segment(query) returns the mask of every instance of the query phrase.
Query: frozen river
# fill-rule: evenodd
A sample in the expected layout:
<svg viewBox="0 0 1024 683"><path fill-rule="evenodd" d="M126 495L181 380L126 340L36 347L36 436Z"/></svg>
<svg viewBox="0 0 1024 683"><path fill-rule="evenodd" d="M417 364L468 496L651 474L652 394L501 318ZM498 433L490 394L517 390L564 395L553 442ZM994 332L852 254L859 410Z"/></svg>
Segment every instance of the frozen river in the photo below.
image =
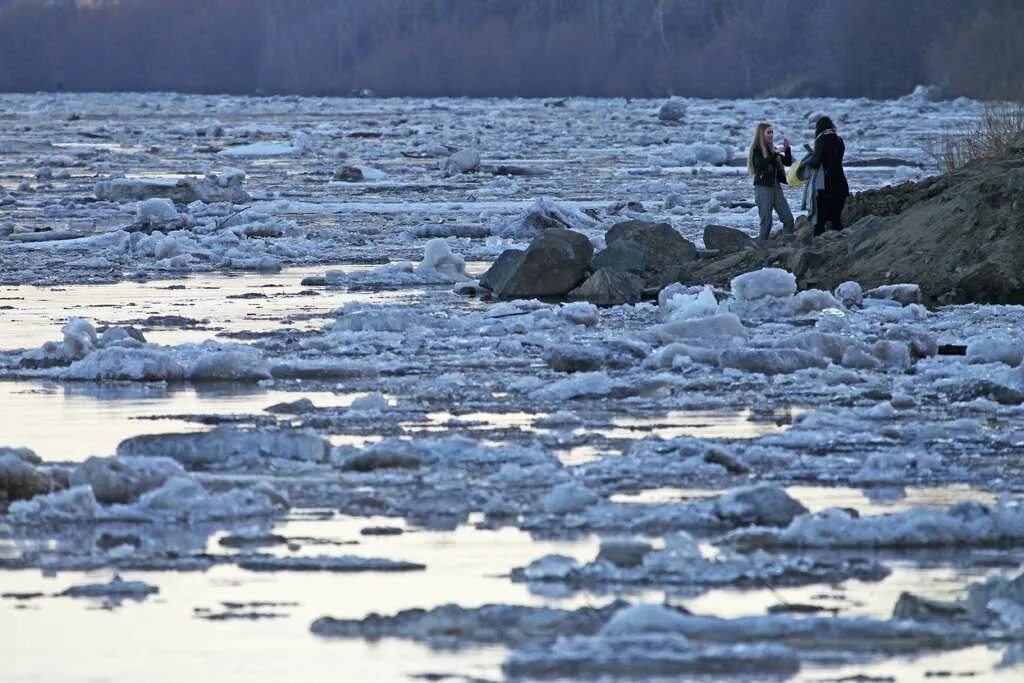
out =
<svg viewBox="0 0 1024 683"><path fill-rule="evenodd" d="M1024 377L1020 306L964 306L930 310L892 293L852 300L826 293L758 295L679 289L675 296L610 308L531 301L496 302L458 292L508 248L525 248L538 216L558 219L603 249L606 229L628 219L666 222L699 247L707 223L756 232L757 217L743 156L756 122L768 120L796 146L808 140L817 113L832 115L846 141L848 172L854 192L937 173L935 152L943 136L979 118L978 102L831 100L687 101L682 121L659 121L660 100L392 100L40 94L0 95L5 132L0 142L0 651L4 681L351 680L678 680L679 676L795 680L1013 680L1021 676L1024 592L1016 578L1024 555ZM479 167L460 173L452 154L479 153ZM967 347L965 356L937 353L944 346ZM798 215L799 189L786 190Z"/></svg>

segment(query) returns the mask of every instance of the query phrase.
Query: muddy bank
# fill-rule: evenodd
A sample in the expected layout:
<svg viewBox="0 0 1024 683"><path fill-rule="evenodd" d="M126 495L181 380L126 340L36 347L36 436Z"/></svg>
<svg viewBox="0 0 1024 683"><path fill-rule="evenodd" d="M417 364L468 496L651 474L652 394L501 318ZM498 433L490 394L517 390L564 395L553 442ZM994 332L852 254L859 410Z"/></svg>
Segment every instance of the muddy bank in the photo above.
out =
<svg viewBox="0 0 1024 683"><path fill-rule="evenodd" d="M680 279L689 284L727 284L732 277L762 267L783 267L797 275L799 288L832 289L847 280L856 281L866 288L898 283L919 283L925 304L1024 304L1024 281L1020 277L1024 258L1024 139L1002 158L976 162L954 173L858 193L850 199L843 217L847 230L812 238L807 225L795 235L773 239L770 245L727 254L718 254L696 262Z"/></svg>

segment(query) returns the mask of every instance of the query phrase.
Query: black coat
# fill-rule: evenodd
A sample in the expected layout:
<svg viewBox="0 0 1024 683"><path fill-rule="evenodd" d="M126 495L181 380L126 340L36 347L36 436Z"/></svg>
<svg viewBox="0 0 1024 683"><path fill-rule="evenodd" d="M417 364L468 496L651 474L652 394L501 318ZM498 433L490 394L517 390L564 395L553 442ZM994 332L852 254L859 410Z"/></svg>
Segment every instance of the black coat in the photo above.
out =
<svg viewBox="0 0 1024 683"><path fill-rule="evenodd" d="M774 151L770 151L767 159L758 145L753 147L751 159L754 172L754 185L772 187L780 183L787 183L784 167L793 164L793 158L791 150L788 146L782 154Z"/></svg>
<svg viewBox="0 0 1024 683"><path fill-rule="evenodd" d="M826 131L818 136L815 140L813 153L807 163L811 168L824 168L824 187L820 192L824 195L832 197L845 197L850 194L848 182L842 164L845 151L845 145L841 137L834 132Z"/></svg>

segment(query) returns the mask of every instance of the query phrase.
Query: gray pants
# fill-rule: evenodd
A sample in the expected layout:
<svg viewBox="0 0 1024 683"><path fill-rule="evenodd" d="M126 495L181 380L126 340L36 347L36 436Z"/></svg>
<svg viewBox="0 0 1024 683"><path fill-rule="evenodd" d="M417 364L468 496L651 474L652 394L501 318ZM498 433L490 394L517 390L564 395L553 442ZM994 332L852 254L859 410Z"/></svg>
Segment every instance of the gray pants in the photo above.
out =
<svg viewBox="0 0 1024 683"><path fill-rule="evenodd" d="M770 236L772 221L772 210L776 212L782 222L784 232L791 232L794 228L794 218L784 194L781 185L777 183L774 187L755 185L755 199L760 220L760 240L767 241Z"/></svg>

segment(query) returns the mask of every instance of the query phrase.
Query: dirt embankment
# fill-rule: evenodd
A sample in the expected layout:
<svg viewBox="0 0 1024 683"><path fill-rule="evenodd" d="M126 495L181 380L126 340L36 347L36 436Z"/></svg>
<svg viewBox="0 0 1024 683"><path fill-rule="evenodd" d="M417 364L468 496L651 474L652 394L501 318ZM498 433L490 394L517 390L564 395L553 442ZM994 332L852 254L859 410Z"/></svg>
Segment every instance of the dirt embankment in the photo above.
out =
<svg viewBox="0 0 1024 683"><path fill-rule="evenodd" d="M831 289L845 280L854 280L866 287L895 283L918 283L928 304L991 303L1024 304L1024 139L1001 158L974 162L955 173L860 193L850 198L843 217L848 229L811 239L806 229L794 237L774 238L768 246L698 261L685 277L686 282L724 285L735 275L765 266L782 267L796 274L800 287Z"/></svg>

